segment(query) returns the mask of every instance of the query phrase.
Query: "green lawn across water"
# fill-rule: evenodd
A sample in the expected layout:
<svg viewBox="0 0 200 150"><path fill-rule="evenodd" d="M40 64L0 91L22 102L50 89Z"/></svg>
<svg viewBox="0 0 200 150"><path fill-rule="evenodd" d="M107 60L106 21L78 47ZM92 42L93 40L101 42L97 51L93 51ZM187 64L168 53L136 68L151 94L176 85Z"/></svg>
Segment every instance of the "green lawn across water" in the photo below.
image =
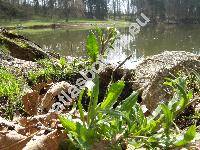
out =
<svg viewBox="0 0 200 150"><path fill-rule="evenodd" d="M25 20L16 20L8 21L0 20L0 27L15 28L19 26L24 26L22 27L30 28L36 26L46 26L54 24L60 24L67 28L76 29L89 29L95 27L93 26L102 27L112 26L119 27L128 27L129 24L130 23L123 20L121 21L108 20L102 21L103 20L85 19L71 19L67 22L64 20L29 20L23 21Z"/></svg>

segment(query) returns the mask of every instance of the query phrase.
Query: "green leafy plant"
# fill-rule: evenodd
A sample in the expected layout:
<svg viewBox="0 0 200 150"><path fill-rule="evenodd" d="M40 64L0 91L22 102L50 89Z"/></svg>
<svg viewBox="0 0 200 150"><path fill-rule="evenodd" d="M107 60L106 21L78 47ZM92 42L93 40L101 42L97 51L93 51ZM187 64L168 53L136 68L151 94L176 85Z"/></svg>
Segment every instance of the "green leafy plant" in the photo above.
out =
<svg viewBox="0 0 200 150"><path fill-rule="evenodd" d="M190 125L195 124L199 125L198 120L200 120L200 114L199 110L195 108L199 103L200 91L200 84L199 80L200 74L195 71L189 71L186 73L180 72L178 77L172 80L173 79L167 79L168 81L163 84L165 84L172 87L173 89L173 91L171 92L180 93L175 95L178 97L185 97L181 99L180 98L181 105L178 107L188 107L177 117L176 122L178 124L180 124L180 128L184 128ZM177 90L178 88L181 92L179 92ZM184 99L187 99L187 101L184 101ZM188 101L192 100L191 101L191 102ZM188 96L187 94L188 91ZM183 120L185 121L180 121Z"/></svg>
<svg viewBox="0 0 200 150"><path fill-rule="evenodd" d="M5 115L5 117L11 120L13 119L14 111L18 109L18 110L23 108L21 108L22 106L21 101L21 97L23 93L23 86L22 79L20 79L14 76L14 75L4 68L0 68L0 96L1 102L5 101L3 106L0 111Z"/></svg>
<svg viewBox="0 0 200 150"><path fill-rule="evenodd" d="M78 107L79 117L77 118L70 114L66 117L64 116L60 116L60 120L67 133L70 140L74 145L74 148L85 149L95 149L99 142L105 149L121 149L129 147L135 149L143 148L152 149L158 148L163 149L172 149L178 147L184 147L197 137L196 130L196 126L194 125L184 130L180 130L174 121L177 116L192 103L191 101L192 95L191 91L187 92L185 89L186 85L184 79L178 78L174 80L170 80L165 83L173 88L175 92L174 97L168 103L159 105L155 111L149 116L145 116L141 105L137 103L138 97L138 93L134 92L119 105L115 108L112 107L116 102L124 87L124 81L119 81L110 85L104 101L98 104L99 84L99 78L97 74L94 80L95 85L91 91L87 92L90 97L90 100L88 112L86 112L81 104L82 97L84 91L81 92L78 102Z"/></svg>
<svg viewBox="0 0 200 150"><path fill-rule="evenodd" d="M92 32L90 32L87 38L87 42L86 47L87 53L90 58L92 63L96 61L98 57L99 53L99 44L94 33Z"/></svg>
<svg viewBox="0 0 200 150"><path fill-rule="evenodd" d="M69 79L71 75L77 72L82 68L84 67L85 63L87 63L84 59L82 62L84 63L79 63L79 62L75 60L72 62L66 62L68 61L64 58L59 58L61 59L45 59L38 61L38 63L40 66L41 67L37 70L32 70L28 72L28 79L33 83L35 83L43 81L50 80L50 79L56 81L64 80Z"/></svg>
<svg viewBox="0 0 200 150"><path fill-rule="evenodd" d="M90 31L90 32L87 38L86 47L87 53L90 59L91 63L95 62L97 59L99 55L101 55L105 56L107 48L113 48L113 45L116 39L117 39L117 35L118 33L116 28L109 28L103 29L97 28L94 30Z"/></svg>

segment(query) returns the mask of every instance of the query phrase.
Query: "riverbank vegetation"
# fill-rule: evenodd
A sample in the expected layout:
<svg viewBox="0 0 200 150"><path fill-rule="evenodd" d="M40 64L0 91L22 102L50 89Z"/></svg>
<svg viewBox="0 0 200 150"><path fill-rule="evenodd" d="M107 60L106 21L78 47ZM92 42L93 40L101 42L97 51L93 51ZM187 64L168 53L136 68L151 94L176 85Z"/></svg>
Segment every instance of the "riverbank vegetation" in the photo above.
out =
<svg viewBox="0 0 200 150"><path fill-rule="evenodd" d="M197 68L190 68L193 70L184 70L177 72L170 77L166 76L162 84L168 87L170 91L166 91L170 96L168 100L156 104L157 108L151 112L142 104L141 97L142 88L133 91L134 86L135 70L129 70L130 77L127 78L127 70L121 68L125 61L120 63L117 67L106 66L100 74L95 74L93 81L93 86L87 86L79 90L80 94L71 101L65 97L61 91L65 91L68 94L70 94L68 90L71 86L75 85L78 79L82 77L79 71L90 70L93 64L101 56L106 57L108 48L113 48L112 46L117 37L117 30L114 28L108 28L103 30L97 29L90 32L86 41L87 58L74 58L68 59L64 57L57 58L52 55L49 58L34 60L33 67L26 69L25 66L17 68L11 66L7 69L1 67L0 72L0 87L1 113L0 128L7 133L15 132L14 144L25 148L34 149L47 143L45 148L50 146L52 137L57 143L50 148L61 149L138 149L142 148L149 149L166 149L193 148L199 146L200 134L199 102L200 84L200 72L197 63ZM61 100L65 107L61 114L50 112L52 104ZM9 52L2 62L8 60L12 62L13 57L9 57ZM20 42L27 42L28 40L18 35ZM11 149L13 145L0 144L6 146L2 148ZM7 136L8 143L13 141ZM8 118L10 122L4 120L3 118ZM21 141L27 140L27 142L18 142ZM34 42L30 45L34 47ZM198 63L198 59L193 61ZM32 138L36 134L36 139ZM44 143L38 146L40 142ZM38 133L43 131L45 133ZM0 140L0 143L4 142Z"/></svg>
<svg viewBox="0 0 200 150"><path fill-rule="evenodd" d="M40 32L44 30L62 28L60 29L79 30L93 29L97 27L101 28L112 27L123 28L128 27L130 23L126 21L120 20L122 21L113 21L109 20L105 21L100 20L82 19L71 19L67 22L64 20L57 20L59 19L51 20L51 19L44 21L46 20L40 19L42 20L25 20L27 21L15 20L10 21L4 20L0 20L0 26L10 30L20 31L24 32L22 31L28 32L26 31L32 32L30 31L35 32L39 31Z"/></svg>
<svg viewBox="0 0 200 150"><path fill-rule="evenodd" d="M140 15L141 13L148 14L148 17L151 18L151 22L156 24L159 23L182 24L187 24L189 23L194 24L199 23L200 15L200 4L198 0L185 1L179 0L173 1L175 0L154 0L150 1L146 0L129 0L125 1L121 0L108 0L110 1L102 0L78 0L74 1L70 0L20 0L16 1L12 0L0 0L0 19L3 19L12 21L12 19L31 20L41 20L48 19L53 20L53 19L69 21L70 18L84 18L102 20L112 19L113 20L123 20L134 21L136 17ZM139 15L136 15L136 11Z"/></svg>

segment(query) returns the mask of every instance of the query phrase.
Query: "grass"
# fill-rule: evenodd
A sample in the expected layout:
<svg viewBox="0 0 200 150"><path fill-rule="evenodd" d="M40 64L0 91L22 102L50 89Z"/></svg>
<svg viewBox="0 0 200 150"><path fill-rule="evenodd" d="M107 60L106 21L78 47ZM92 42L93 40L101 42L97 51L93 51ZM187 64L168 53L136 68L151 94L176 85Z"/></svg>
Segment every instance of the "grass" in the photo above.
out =
<svg viewBox="0 0 200 150"><path fill-rule="evenodd" d="M8 27L15 27L20 24L24 26L28 27L36 25L49 25L53 23L52 21L48 21L34 20L22 21L18 20L14 20L12 21L1 21L0 24L1 26Z"/></svg>
<svg viewBox="0 0 200 150"><path fill-rule="evenodd" d="M13 30L11 31L18 34L22 34L23 36L23 33L27 33L34 34L42 33L52 31L52 29L51 28L47 28L45 29L29 29L17 30Z"/></svg>
<svg viewBox="0 0 200 150"><path fill-rule="evenodd" d="M21 25L28 28L35 26L47 26L52 24L59 23L66 26L66 29L68 24L71 28L74 28L69 25L76 25L76 29L83 29L81 28L87 29L91 29L93 25L96 25L100 27L111 26L115 25L117 27L126 27L128 26L128 22L121 20L123 21L115 21L111 20L105 21L90 19L71 19L67 22L64 20L31 20L23 21L19 20L7 21L0 21L0 26L7 27L15 28L16 27L19 25ZM89 26L87 25L90 24Z"/></svg>
<svg viewBox="0 0 200 150"><path fill-rule="evenodd" d="M88 19L72 19L68 21L70 22L68 23L104 23L113 24L114 23L122 25L127 25L128 22L123 20L117 20L119 21L111 20L102 20Z"/></svg>

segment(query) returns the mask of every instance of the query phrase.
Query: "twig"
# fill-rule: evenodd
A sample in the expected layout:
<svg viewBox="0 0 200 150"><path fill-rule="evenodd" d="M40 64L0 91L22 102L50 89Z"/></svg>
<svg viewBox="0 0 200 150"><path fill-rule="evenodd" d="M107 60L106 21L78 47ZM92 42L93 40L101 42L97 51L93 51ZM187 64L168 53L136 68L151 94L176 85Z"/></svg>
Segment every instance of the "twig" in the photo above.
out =
<svg viewBox="0 0 200 150"><path fill-rule="evenodd" d="M128 61L132 56L132 54L130 55L122 62L112 71L111 79L111 83L112 83L114 74L117 69L118 69L126 63L126 61Z"/></svg>
<svg viewBox="0 0 200 150"><path fill-rule="evenodd" d="M109 85L108 83L108 88L107 88L108 90L113 81L114 72L118 69L125 64L125 62L131 58L132 56L132 54L130 55L121 63L112 71L111 79Z"/></svg>
<svg viewBox="0 0 200 150"><path fill-rule="evenodd" d="M132 54L130 55L122 62L115 68L113 72L114 72L118 69L123 65L124 65L126 61L130 59L132 56Z"/></svg>

